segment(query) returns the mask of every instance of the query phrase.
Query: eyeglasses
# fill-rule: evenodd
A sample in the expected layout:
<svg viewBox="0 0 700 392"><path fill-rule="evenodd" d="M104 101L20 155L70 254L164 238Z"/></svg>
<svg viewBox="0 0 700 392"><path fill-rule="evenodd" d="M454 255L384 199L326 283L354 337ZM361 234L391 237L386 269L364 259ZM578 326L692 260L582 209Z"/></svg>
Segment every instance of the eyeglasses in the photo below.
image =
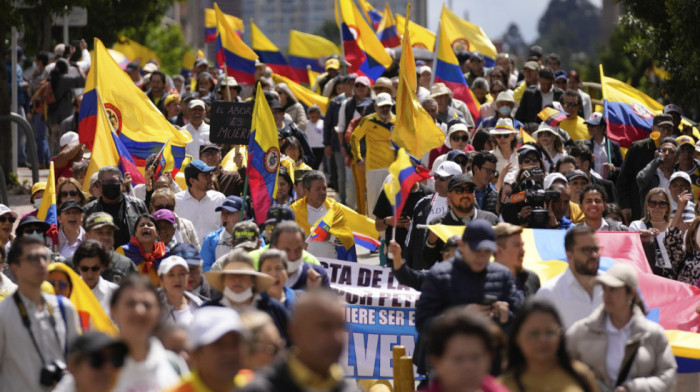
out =
<svg viewBox="0 0 700 392"><path fill-rule="evenodd" d="M79 195L78 191L72 190L70 191L62 191L59 195L63 198L70 196L71 197L76 197Z"/></svg>
<svg viewBox="0 0 700 392"><path fill-rule="evenodd" d="M567 103L563 103L563 106L566 107L576 107L578 106L578 102L572 103L573 102L569 102Z"/></svg>
<svg viewBox="0 0 700 392"><path fill-rule="evenodd" d="M154 205L155 212L156 211L163 209L169 210L172 211L174 210L174 205L170 205L169 204L165 205Z"/></svg>
<svg viewBox="0 0 700 392"><path fill-rule="evenodd" d="M54 288L58 288L59 290L64 291L68 289L69 287L68 282L60 280L47 280Z"/></svg>
<svg viewBox="0 0 700 392"><path fill-rule="evenodd" d="M452 135L451 138L452 141L457 142L461 141L464 142L468 142L469 138L469 136L467 135L460 136L456 135Z"/></svg>
<svg viewBox="0 0 700 392"><path fill-rule="evenodd" d="M11 216L7 217L3 216L0 216L0 223L7 223L5 222L15 223L16 220L17 219Z"/></svg>
<svg viewBox="0 0 700 392"><path fill-rule="evenodd" d="M534 163L538 162L538 158L530 157L526 157L523 159L523 163L528 164L530 163Z"/></svg>
<svg viewBox="0 0 700 392"><path fill-rule="evenodd" d="M601 249L600 247L596 246L584 246L579 249L581 252L587 255L594 254L599 254Z"/></svg>
<svg viewBox="0 0 700 392"><path fill-rule="evenodd" d="M465 194L463 193L471 194L475 192L475 185L473 184L467 184L464 186L459 186L451 189L451 191L452 191L458 194Z"/></svg>
<svg viewBox="0 0 700 392"><path fill-rule="evenodd" d="M661 207L665 207L669 205L669 204L667 201L663 200L655 201L657 200L650 200L648 203L649 207L654 208Z"/></svg>
<svg viewBox="0 0 700 392"><path fill-rule="evenodd" d="M86 266L80 266L79 268L81 272L85 273L89 271L96 272L97 272L100 270L101 266L97 265L99 266L94 266L90 267Z"/></svg>
<svg viewBox="0 0 700 392"><path fill-rule="evenodd" d="M495 171L497 170L483 167L478 169L485 171L487 175L492 175L497 172Z"/></svg>
<svg viewBox="0 0 700 392"><path fill-rule="evenodd" d="M510 134L498 134L494 135L495 138L500 139L507 138L512 134L508 133Z"/></svg>
<svg viewBox="0 0 700 392"><path fill-rule="evenodd" d="M95 352L90 354L87 358L89 364L92 368L97 369L102 368L106 363L110 363L113 367L117 368L121 368L124 363L124 356L119 354L111 353Z"/></svg>
<svg viewBox="0 0 700 392"><path fill-rule="evenodd" d="M552 329L524 331L525 336L529 339L532 340L546 339L544 340L553 340L561 336L561 329L559 328L550 328Z"/></svg>

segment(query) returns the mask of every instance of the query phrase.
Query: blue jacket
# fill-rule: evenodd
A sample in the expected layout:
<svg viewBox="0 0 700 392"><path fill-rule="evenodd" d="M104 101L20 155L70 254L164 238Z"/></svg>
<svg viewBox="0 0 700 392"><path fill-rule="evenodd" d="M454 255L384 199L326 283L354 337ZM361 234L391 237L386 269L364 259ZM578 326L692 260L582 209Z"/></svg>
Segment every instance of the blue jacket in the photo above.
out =
<svg viewBox="0 0 700 392"><path fill-rule="evenodd" d="M216 260L216 248L219 242L221 232L226 228L222 227L222 228L210 233L205 237L201 247L200 254L202 261L202 272L208 272Z"/></svg>
<svg viewBox="0 0 700 392"><path fill-rule="evenodd" d="M309 269L312 268L321 275L322 283L322 287L330 288L329 278L326 271L324 267L319 265L312 265L306 262L305 261L302 265L299 278L296 282L291 288L294 290L305 290L308 272Z"/></svg>

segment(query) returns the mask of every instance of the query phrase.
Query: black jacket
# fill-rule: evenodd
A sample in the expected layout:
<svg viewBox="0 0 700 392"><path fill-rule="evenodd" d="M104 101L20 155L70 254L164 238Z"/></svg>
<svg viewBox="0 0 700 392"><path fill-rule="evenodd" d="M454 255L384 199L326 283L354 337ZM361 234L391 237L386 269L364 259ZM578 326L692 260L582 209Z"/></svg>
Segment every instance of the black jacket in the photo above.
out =
<svg viewBox="0 0 700 392"><path fill-rule="evenodd" d="M432 208L435 198L438 194L430 194L419 200L415 205L411 219L410 237L408 239L406 248L402 255L405 263L414 268L422 268L423 252L427 237L428 229L419 229L417 225L425 225Z"/></svg>
<svg viewBox="0 0 700 392"><path fill-rule="evenodd" d="M606 136L606 138L610 143L610 149L611 163L618 169L622 166L623 160L622 154L620 148L619 143L611 139ZM592 138L584 140L584 143L590 150L592 153L594 150L594 143ZM592 161L591 168L597 171L600 169L595 167L594 163Z"/></svg>
<svg viewBox="0 0 700 392"><path fill-rule="evenodd" d="M644 195L641 194L636 181L636 175L650 162L654 159L654 154L657 149L655 142L650 138L648 138L632 143L624 159L616 185L620 207L623 209L628 208L632 208L632 220L636 220L642 218L642 202Z"/></svg>
<svg viewBox="0 0 700 392"><path fill-rule="evenodd" d="M307 390L296 384L290 373L286 360L278 361L267 367L257 372L255 378L248 384L239 391L242 392L275 392L279 391L292 392L303 392ZM329 390L329 392L359 392L357 385L353 380L345 379L337 386Z"/></svg>
<svg viewBox="0 0 700 392"><path fill-rule="evenodd" d="M131 237L135 234L135 230L136 220L140 215L149 213L147 208L144 202L137 198L122 194L122 201L120 202L119 209L117 216L113 216L114 223L120 228L114 232L115 241L114 244L116 248L129 242ZM102 198L101 197L87 204L84 208L84 216L83 227L87 219L92 213L106 211Z"/></svg>
<svg viewBox="0 0 700 392"><path fill-rule="evenodd" d="M543 109L542 102L542 96L538 85L534 85L527 88L523 94L520 104L514 117L522 123L532 123L530 122L540 123L541 119L536 115ZM562 90L552 85L553 97L553 101L561 101L563 94Z"/></svg>
<svg viewBox="0 0 700 392"><path fill-rule="evenodd" d="M524 269L516 275L515 280L517 289L522 292L524 298L528 298L533 295L537 292L541 286L540 280L537 274L530 270Z"/></svg>
<svg viewBox="0 0 700 392"><path fill-rule="evenodd" d="M614 183L610 180L602 179L592 175L590 175L591 180L593 184L597 184L602 186L606 191L608 195L608 203L618 203L619 197L617 190Z"/></svg>
<svg viewBox="0 0 700 392"><path fill-rule="evenodd" d="M340 147L338 134L335 130L339 117L339 111L343 101L345 100L345 94L339 95L333 98L330 102L324 118L323 141L324 146L331 146L334 151L340 151Z"/></svg>
<svg viewBox="0 0 700 392"><path fill-rule="evenodd" d="M482 210L490 212L497 215L498 191L494 190L491 186L486 186L485 191L486 192L479 207Z"/></svg>

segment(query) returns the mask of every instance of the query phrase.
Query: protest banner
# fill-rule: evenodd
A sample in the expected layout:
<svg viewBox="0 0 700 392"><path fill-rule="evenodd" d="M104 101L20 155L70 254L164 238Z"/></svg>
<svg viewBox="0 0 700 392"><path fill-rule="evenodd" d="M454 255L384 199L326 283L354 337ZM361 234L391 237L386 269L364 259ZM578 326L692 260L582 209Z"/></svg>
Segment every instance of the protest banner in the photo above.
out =
<svg viewBox="0 0 700 392"><path fill-rule="evenodd" d="M250 136L253 107L253 102L239 102L213 101L210 113L210 129L209 140L213 143L239 145L248 145Z"/></svg>
<svg viewBox="0 0 700 392"><path fill-rule="evenodd" d="M347 327L346 350L340 358L347 378L362 379L391 379L393 374L392 348L396 345L406 346L406 355L412 356L417 339L417 332L415 328L415 305L420 295L418 291L398 283L390 268L321 258L320 261L328 273L331 288L341 296L347 304L345 310L345 319Z"/></svg>

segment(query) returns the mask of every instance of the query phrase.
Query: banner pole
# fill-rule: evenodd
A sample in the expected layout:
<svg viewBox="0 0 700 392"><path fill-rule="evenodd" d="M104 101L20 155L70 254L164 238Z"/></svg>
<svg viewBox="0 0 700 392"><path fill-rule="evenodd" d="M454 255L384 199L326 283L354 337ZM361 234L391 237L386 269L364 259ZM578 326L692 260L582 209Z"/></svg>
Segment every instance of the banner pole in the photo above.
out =
<svg viewBox="0 0 700 392"><path fill-rule="evenodd" d="M246 213L246 198L248 191L249 188L247 170L246 173L246 177L244 183L244 187L242 195L242 202L243 200L241 211L241 218L240 216L241 221L245 219Z"/></svg>

